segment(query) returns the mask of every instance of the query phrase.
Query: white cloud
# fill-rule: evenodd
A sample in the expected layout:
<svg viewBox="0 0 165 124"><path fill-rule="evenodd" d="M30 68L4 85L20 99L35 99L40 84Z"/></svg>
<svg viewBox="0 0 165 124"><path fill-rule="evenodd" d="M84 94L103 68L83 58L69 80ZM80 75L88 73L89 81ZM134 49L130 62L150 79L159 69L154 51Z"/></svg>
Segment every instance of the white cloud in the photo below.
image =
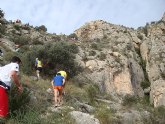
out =
<svg viewBox="0 0 165 124"><path fill-rule="evenodd" d="M115 24L119 24L136 28L140 26L144 26L148 22L159 20L165 11L165 0L94 0L96 1L90 0L27 0L15 0L17 1L6 0L4 1L0 0L0 7L6 12L5 17L9 20L14 20L18 18L22 20L23 23L28 23L35 26L44 25L48 28L48 32L55 33L63 33L67 34L71 33L75 30L81 26L86 22L93 20L101 19Z"/></svg>

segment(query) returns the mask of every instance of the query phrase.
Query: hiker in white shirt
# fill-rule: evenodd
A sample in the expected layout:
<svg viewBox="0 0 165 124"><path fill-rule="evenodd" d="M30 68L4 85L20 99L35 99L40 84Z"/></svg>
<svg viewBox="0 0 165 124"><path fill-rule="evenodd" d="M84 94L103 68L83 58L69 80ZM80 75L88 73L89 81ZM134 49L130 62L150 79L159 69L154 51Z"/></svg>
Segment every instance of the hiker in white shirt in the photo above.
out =
<svg viewBox="0 0 165 124"><path fill-rule="evenodd" d="M18 91L21 92L23 91L23 89L22 85L19 80L18 76L19 70L19 65L21 62L20 58L15 56L11 59L11 63L4 66L0 67L0 118L6 118L9 112L8 101L8 95L6 91L9 90L10 90L11 84L13 81L18 88Z"/></svg>

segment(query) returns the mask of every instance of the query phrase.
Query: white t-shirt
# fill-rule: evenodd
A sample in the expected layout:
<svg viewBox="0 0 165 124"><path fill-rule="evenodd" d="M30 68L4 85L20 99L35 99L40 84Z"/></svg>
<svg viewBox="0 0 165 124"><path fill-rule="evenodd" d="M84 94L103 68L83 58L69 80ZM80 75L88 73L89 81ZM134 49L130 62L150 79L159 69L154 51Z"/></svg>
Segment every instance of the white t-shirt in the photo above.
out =
<svg viewBox="0 0 165 124"><path fill-rule="evenodd" d="M8 64L2 67L0 67L0 80L6 84L6 85L11 86L11 71L15 71L19 72L19 65L16 63L11 63L9 64Z"/></svg>

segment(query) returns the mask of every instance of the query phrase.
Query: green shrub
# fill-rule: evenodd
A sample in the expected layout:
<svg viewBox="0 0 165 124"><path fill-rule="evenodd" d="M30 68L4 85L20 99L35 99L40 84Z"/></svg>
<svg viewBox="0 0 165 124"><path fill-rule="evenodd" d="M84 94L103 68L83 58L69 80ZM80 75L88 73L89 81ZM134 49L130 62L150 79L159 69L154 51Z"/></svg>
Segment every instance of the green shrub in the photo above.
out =
<svg viewBox="0 0 165 124"><path fill-rule="evenodd" d="M148 74L146 70L146 60L142 60L142 57L140 62L141 63L139 63L143 70L144 74L144 76L145 80L141 82L141 87L144 89L150 86L150 82L148 78Z"/></svg>
<svg viewBox="0 0 165 124"><path fill-rule="evenodd" d="M30 96L29 95L30 91L26 88L25 87L22 93L18 93L18 90L16 86L14 85L11 89L9 93L9 109L11 114L14 115L18 113L16 112L23 110L21 111L26 111L26 107L28 104L30 100Z"/></svg>
<svg viewBox="0 0 165 124"><path fill-rule="evenodd" d="M141 56L140 49L136 47L135 48L135 52L140 56ZM141 57L141 59L142 59L142 58Z"/></svg>
<svg viewBox="0 0 165 124"><path fill-rule="evenodd" d="M53 44L48 44L44 46L37 46L33 47L30 51L27 52L22 55L23 59L23 70L26 74L27 73L31 74L34 68L35 58L41 58L42 61L44 65L43 68L43 73L46 75L52 76L53 75L57 72L57 69L63 69L67 71L69 77L71 77L75 75L81 70L78 69L81 69L78 65L74 60L74 53L78 52L78 50L75 45L64 42L57 42Z"/></svg>
<svg viewBox="0 0 165 124"><path fill-rule="evenodd" d="M0 25L0 34L5 34L6 30L6 26L4 25Z"/></svg>
<svg viewBox="0 0 165 124"><path fill-rule="evenodd" d="M0 9L0 17L4 17L4 13L3 10Z"/></svg>
<svg viewBox="0 0 165 124"><path fill-rule="evenodd" d="M36 38L34 40L33 38L32 44L35 45L43 45L44 43L40 41Z"/></svg>
<svg viewBox="0 0 165 124"><path fill-rule="evenodd" d="M47 29L44 25L40 25L42 26L36 27L34 28L38 31L42 31L46 32L47 30Z"/></svg>
<svg viewBox="0 0 165 124"><path fill-rule="evenodd" d="M21 28L25 30L30 30L31 29L29 25L30 24L26 24L21 27Z"/></svg>
<svg viewBox="0 0 165 124"><path fill-rule="evenodd" d="M79 52L79 50L76 44L70 44L68 48L69 53L74 53L75 54Z"/></svg>
<svg viewBox="0 0 165 124"><path fill-rule="evenodd" d="M126 95L123 100L123 103L121 103L125 106L131 106L136 103L138 102L138 98L135 96L130 95Z"/></svg>
<svg viewBox="0 0 165 124"><path fill-rule="evenodd" d="M78 38L76 34L74 33L73 33L69 35L68 38L72 38L76 40L78 40Z"/></svg>
<svg viewBox="0 0 165 124"><path fill-rule="evenodd" d="M93 103L95 100L96 96L99 92L99 88L98 85L94 84L93 85L91 81L89 84L88 82L88 84L84 86L84 88L86 91L88 95L88 97L90 101L90 103Z"/></svg>
<svg viewBox="0 0 165 124"><path fill-rule="evenodd" d="M31 38L27 36L19 36L15 35L15 36L10 39L14 42L14 43L22 46L22 45L26 45L29 44L30 40L31 42Z"/></svg>
<svg viewBox="0 0 165 124"><path fill-rule="evenodd" d="M146 24L146 25L143 29L143 33L146 35L144 36L148 36L148 24Z"/></svg>
<svg viewBox="0 0 165 124"><path fill-rule="evenodd" d="M40 116L42 114L40 112L32 109L33 108L27 108L30 109L25 112L18 111L17 114L17 116L13 116L13 114L8 121L9 124L26 124L24 123L29 124L38 124L43 122L43 121Z"/></svg>
<svg viewBox="0 0 165 124"><path fill-rule="evenodd" d="M96 52L92 50L93 51L89 51L89 56L95 56L96 54Z"/></svg>
<svg viewBox="0 0 165 124"><path fill-rule="evenodd" d="M18 54L14 52L6 52L3 57L5 61L10 62L12 57L15 56L19 55Z"/></svg>
<svg viewBox="0 0 165 124"><path fill-rule="evenodd" d="M127 43L126 47L127 51L131 51L132 50L132 46L131 43Z"/></svg>
<svg viewBox="0 0 165 124"><path fill-rule="evenodd" d="M165 78L165 72L161 72L161 75L164 80Z"/></svg>
<svg viewBox="0 0 165 124"><path fill-rule="evenodd" d="M101 48L98 44L94 43L92 43L91 45L91 49L92 48L95 50L99 50L100 52Z"/></svg>
<svg viewBox="0 0 165 124"><path fill-rule="evenodd" d="M105 60L106 58L106 54L101 52L99 56L98 54L98 58L101 60Z"/></svg>
<svg viewBox="0 0 165 124"><path fill-rule="evenodd" d="M104 33L103 39L107 39L109 37L105 34Z"/></svg>
<svg viewBox="0 0 165 124"><path fill-rule="evenodd" d="M98 118L101 123L102 124L113 124L114 122L113 117L112 119L113 114L111 110L106 107L107 106L103 104L99 106L98 106L96 111L95 114L97 118Z"/></svg>
<svg viewBox="0 0 165 124"><path fill-rule="evenodd" d="M164 124L165 122L165 106L160 106L156 108L155 108L153 112L153 117L152 118L153 124Z"/></svg>
<svg viewBox="0 0 165 124"><path fill-rule="evenodd" d="M57 35L53 35L52 38L55 42L57 41L61 41L61 37Z"/></svg>
<svg viewBox="0 0 165 124"><path fill-rule="evenodd" d="M144 89L149 87L150 86L150 82L146 80L145 80L141 82L141 87Z"/></svg>
<svg viewBox="0 0 165 124"><path fill-rule="evenodd" d="M29 45L23 45L25 46L21 46L20 50L19 48L19 53L24 53L30 50Z"/></svg>
<svg viewBox="0 0 165 124"><path fill-rule="evenodd" d="M14 25L14 28L18 31L20 31L21 27L18 25Z"/></svg>
<svg viewBox="0 0 165 124"><path fill-rule="evenodd" d="M88 97L88 94L84 88L80 87L75 83L68 83L65 88L65 92L67 92L67 93L64 97L65 104L69 105L70 106L74 106L75 108L79 107L74 103L78 100L80 102L84 102L82 103L87 102L89 102L90 101Z"/></svg>
<svg viewBox="0 0 165 124"><path fill-rule="evenodd" d="M140 34L138 34L137 37L141 40L143 40L143 36Z"/></svg>
<svg viewBox="0 0 165 124"><path fill-rule="evenodd" d="M124 33L128 33L128 30L126 29L122 32Z"/></svg>

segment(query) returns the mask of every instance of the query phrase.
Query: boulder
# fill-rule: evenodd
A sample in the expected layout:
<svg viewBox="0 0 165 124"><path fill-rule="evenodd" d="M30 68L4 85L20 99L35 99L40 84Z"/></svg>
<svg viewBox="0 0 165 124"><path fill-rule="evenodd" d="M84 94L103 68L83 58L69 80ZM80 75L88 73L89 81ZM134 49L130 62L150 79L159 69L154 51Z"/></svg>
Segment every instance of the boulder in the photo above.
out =
<svg viewBox="0 0 165 124"><path fill-rule="evenodd" d="M76 124L100 124L99 120L92 115L89 115L89 114L78 111L73 111L71 112L70 113L71 117L75 120Z"/></svg>

